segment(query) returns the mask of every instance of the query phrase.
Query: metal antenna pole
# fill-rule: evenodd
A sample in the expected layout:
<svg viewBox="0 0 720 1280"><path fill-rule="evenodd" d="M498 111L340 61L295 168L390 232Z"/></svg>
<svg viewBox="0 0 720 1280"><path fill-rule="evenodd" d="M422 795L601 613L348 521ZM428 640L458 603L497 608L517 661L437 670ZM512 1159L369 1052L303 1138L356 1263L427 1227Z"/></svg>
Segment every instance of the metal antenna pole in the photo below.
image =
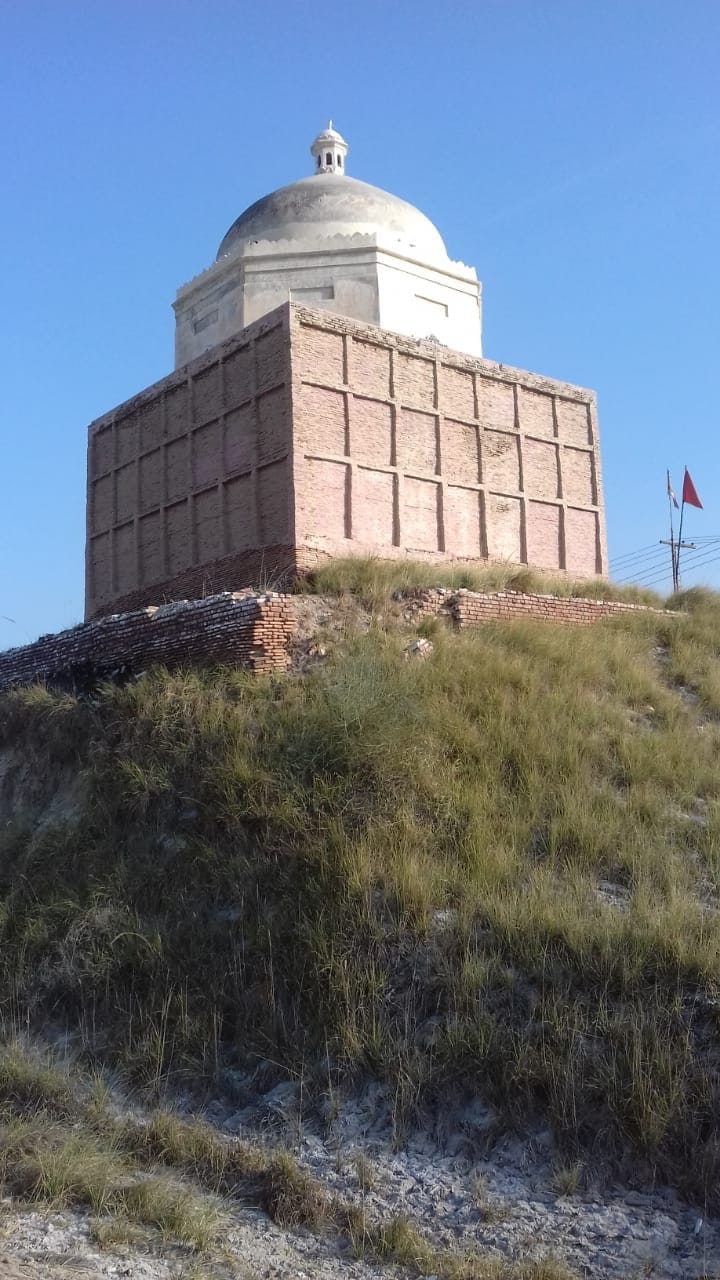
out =
<svg viewBox="0 0 720 1280"><path fill-rule="evenodd" d="M670 519L670 539L671 561L673 592L677 592L678 588L678 574L676 552L674 537L673 508L673 500L668 472L668 495Z"/></svg>

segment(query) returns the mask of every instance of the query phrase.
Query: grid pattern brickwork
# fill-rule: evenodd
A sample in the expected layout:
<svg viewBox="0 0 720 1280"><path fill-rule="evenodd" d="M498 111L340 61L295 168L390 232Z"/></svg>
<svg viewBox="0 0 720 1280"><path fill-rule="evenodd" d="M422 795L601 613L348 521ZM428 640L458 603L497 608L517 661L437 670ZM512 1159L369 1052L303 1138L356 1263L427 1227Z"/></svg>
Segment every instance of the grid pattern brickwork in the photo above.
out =
<svg viewBox="0 0 720 1280"><path fill-rule="evenodd" d="M499 559L587 576L606 572L605 534L594 393L437 346L410 340L337 316L292 306L290 320L293 384L297 542L329 555L368 554L441 559Z"/></svg>
<svg viewBox="0 0 720 1280"><path fill-rule="evenodd" d="M270 556L269 573L291 557L292 529L291 434L287 313L282 309L249 328L236 340L223 344L92 424L88 444L86 618L176 595L181 590L196 596L219 587L243 585L264 562L257 550L266 548Z"/></svg>
<svg viewBox="0 0 720 1280"><path fill-rule="evenodd" d="M86 618L282 578L334 556L363 555L442 561L500 559L582 577L606 573L606 547L594 393L294 303L288 303L92 424L88 444Z"/></svg>

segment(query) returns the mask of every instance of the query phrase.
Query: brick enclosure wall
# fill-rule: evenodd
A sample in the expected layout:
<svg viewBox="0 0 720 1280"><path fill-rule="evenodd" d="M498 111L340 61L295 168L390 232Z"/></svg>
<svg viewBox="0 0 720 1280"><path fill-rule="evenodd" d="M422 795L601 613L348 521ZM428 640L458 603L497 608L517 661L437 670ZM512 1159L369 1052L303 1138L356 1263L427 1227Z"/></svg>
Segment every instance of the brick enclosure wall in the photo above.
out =
<svg viewBox="0 0 720 1280"><path fill-rule="evenodd" d="M208 354L150 388L90 425L88 447L86 618L121 608L242 585L257 579L269 557L268 573L273 573L276 561L286 562L293 539L287 312L280 310L244 331L239 338L212 349Z"/></svg>
<svg viewBox="0 0 720 1280"><path fill-rule="evenodd" d="M86 617L281 578L333 556L354 554L445 561L502 560L585 576L606 572L606 549L594 394L590 392L297 304L287 304L92 424L88 444Z"/></svg>
<svg viewBox="0 0 720 1280"><path fill-rule="evenodd" d="M71 685L107 675L119 668L132 673L158 662L169 667L187 664L228 663L254 671L285 670L289 661L288 645L295 628L292 598L280 594L226 593L199 600L180 602L121 615L112 615L54 635L43 636L34 644L0 653L0 690L40 682Z"/></svg>
<svg viewBox="0 0 720 1280"><path fill-rule="evenodd" d="M674 618L682 616L675 611L662 610L626 602L509 591L480 593L462 589L458 590L433 588L408 593L409 613L414 616L445 616L461 629L492 621L523 620L549 621L558 624L576 626L590 625L607 618L632 616L645 613Z"/></svg>
<svg viewBox="0 0 720 1280"><path fill-rule="evenodd" d="M456 594L453 606L453 616L460 629L493 620L529 619L552 622L565 625L586 626L607 618L622 617L650 612L665 616L678 617L677 613L660 610L649 609L645 606L616 601L604 601L585 598L564 598L531 593L500 592L492 595L465 591L460 591Z"/></svg>
<svg viewBox="0 0 720 1280"><path fill-rule="evenodd" d="M270 592L261 594L248 591L218 594L201 600L183 601L105 617L58 634L45 636L35 643L0 654L0 691L37 682L81 688L118 671L137 672L154 663L169 666L227 663L255 671L286 670L289 664L290 645L297 630L292 596ZM408 617L444 616L460 630L493 621L525 619L548 621L565 625L589 625L603 619L647 613L676 618L683 615L626 603L508 591L487 593L424 588L406 595Z"/></svg>
<svg viewBox="0 0 720 1280"><path fill-rule="evenodd" d="M418 342L330 314L293 306L290 310L296 530L298 547L324 555L373 554L434 560L502 560L585 576L605 573L607 560L594 393L425 342Z"/></svg>

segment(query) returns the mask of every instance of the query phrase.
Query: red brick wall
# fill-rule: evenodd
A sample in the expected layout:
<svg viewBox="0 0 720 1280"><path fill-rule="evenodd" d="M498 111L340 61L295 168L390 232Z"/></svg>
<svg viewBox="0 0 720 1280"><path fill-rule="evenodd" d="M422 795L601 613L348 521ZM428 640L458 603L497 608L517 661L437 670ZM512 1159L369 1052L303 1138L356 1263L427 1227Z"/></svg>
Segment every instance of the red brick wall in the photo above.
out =
<svg viewBox="0 0 720 1280"><path fill-rule="evenodd" d="M226 593L199 600L187 601L104 618L55 635L45 636L35 643L0 654L0 690L38 682L84 680L89 673L108 674L114 669L140 670L156 662L168 666L223 662L257 671L286 669L289 660L288 645L295 628L292 598L280 594Z"/></svg>
<svg viewBox="0 0 720 1280"><path fill-rule="evenodd" d="M293 305L289 314L292 370L296 543L334 557L352 554L444 561L494 559L587 576L606 572L605 534L594 393L425 342L418 342L342 317Z"/></svg>
<svg viewBox="0 0 720 1280"><path fill-rule="evenodd" d="M291 585L298 570L296 552L291 545L267 547L231 555L182 570L172 578L152 585L142 586L112 601L113 613L125 613L163 602L178 600L198 600L219 592L244 590L249 582L257 589L276 589ZM108 609L99 607L94 617L107 616Z"/></svg>
<svg viewBox="0 0 720 1280"><path fill-rule="evenodd" d="M606 552L594 393L296 304L287 304L92 424L88 444L86 617L236 586L290 569L288 561L355 554L449 562L495 559L587 576L606 572Z"/></svg>
<svg viewBox="0 0 720 1280"><path fill-rule="evenodd" d="M295 634L295 614L292 596L269 592L262 594L247 591L217 595L109 616L0 654L0 690L36 682L84 680L89 675L105 676L118 668L138 671L156 662L170 667L187 664L226 663L257 671L285 670L289 663L289 645ZM445 616L461 629L493 621L520 619L542 620L568 625L589 625L604 618L650 613L677 618L682 615L626 603L513 592L476 593L464 590L424 589L407 594L408 613L413 616Z"/></svg>
<svg viewBox="0 0 720 1280"><path fill-rule="evenodd" d="M453 615L460 628L477 625L490 620L523 619L543 620L568 625L590 625L602 619L650 612L676 617L673 613L624 602L571 597L567 598L530 593L503 592L490 594L457 591L453 604Z"/></svg>
<svg viewBox="0 0 720 1280"><path fill-rule="evenodd" d="M163 598L196 597L209 589L227 589L246 584L265 563L260 551L293 545L292 488L292 440L289 398L289 345L286 310L279 310L91 424L88 443L86 619Z"/></svg>
<svg viewBox="0 0 720 1280"><path fill-rule="evenodd" d="M605 618L630 616L646 613L678 618L678 613L625 602L508 591L482 593L470 591L432 588L417 591L409 594L409 612L421 616L447 616L461 629L493 621L524 619L546 621L567 625L590 625Z"/></svg>

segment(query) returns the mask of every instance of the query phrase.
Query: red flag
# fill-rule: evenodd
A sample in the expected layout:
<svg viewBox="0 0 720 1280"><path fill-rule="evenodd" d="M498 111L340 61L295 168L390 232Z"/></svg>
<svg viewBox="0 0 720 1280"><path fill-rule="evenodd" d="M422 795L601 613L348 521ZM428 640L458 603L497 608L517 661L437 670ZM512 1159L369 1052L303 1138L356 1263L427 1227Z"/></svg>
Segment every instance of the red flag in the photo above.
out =
<svg viewBox="0 0 720 1280"><path fill-rule="evenodd" d="M683 503L702 509L702 505L689 473L686 466L684 474L682 497Z"/></svg>
<svg viewBox="0 0 720 1280"><path fill-rule="evenodd" d="M672 502L675 509L679 509L679 504L676 497L671 482L669 468L667 471L667 491L668 497Z"/></svg>

